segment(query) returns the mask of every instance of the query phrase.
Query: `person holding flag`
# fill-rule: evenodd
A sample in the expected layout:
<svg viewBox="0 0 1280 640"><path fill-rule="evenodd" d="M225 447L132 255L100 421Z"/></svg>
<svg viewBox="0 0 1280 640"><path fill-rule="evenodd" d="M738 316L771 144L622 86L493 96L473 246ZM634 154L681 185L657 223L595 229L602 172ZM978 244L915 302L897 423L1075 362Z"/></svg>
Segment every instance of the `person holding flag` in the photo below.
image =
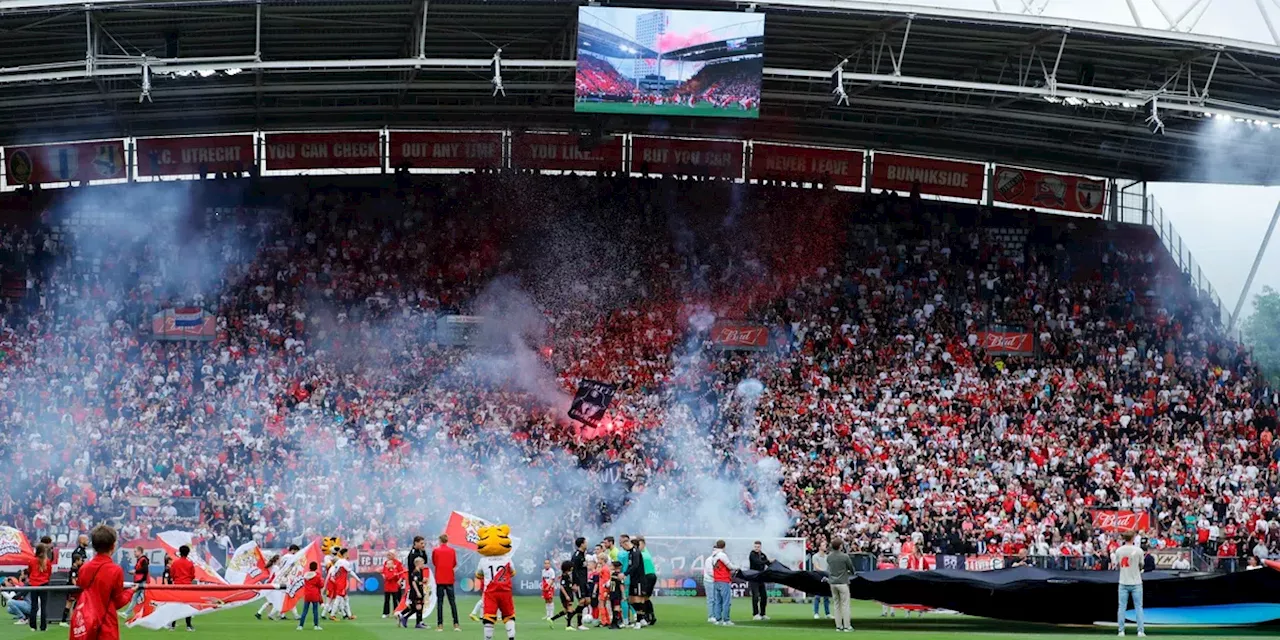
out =
<svg viewBox="0 0 1280 640"><path fill-rule="evenodd" d="M270 571L270 575L273 583L279 568L281 556L277 555L273 555L266 564L266 568ZM270 601L266 601L258 610L255 614L255 618L261 621L264 611L268 611L267 615L268 619L276 619L276 612L270 610L274 607ZM285 618L283 615L280 615L281 620Z"/></svg>
<svg viewBox="0 0 1280 640"><path fill-rule="evenodd" d="M117 533L108 526L102 525L93 529L90 534L90 541L95 554L93 558L84 564L78 573L77 584L81 590L79 598L82 605L73 611L72 622L77 625L97 623L97 640L119 640L119 620L115 612L128 605L132 598L124 587L124 572L112 559L117 541ZM97 621L84 619L95 607L101 618ZM93 602L96 607L83 604Z"/></svg>
<svg viewBox="0 0 1280 640"><path fill-rule="evenodd" d="M195 585L195 564L189 559L190 547L186 545L181 545L178 550L180 556L171 563L170 570L173 585ZM194 630L191 617L185 617L186 631L193 632ZM176 628L176 621L170 624L170 628Z"/></svg>
<svg viewBox="0 0 1280 640"><path fill-rule="evenodd" d="M298 544L291 544L288 548L286 553L281 556L280 561L276 566L271 575L271 582L275 583L282 578L284 578L286 573L297 563L303 562L298 557L302 551ZM295 601L292 606L287 610L280 614L283 619L288 619L288 614L292 614L301 621L298 617L297 605ZM277 606L283 606L283 598L281 599L282 604Z"/></svg>

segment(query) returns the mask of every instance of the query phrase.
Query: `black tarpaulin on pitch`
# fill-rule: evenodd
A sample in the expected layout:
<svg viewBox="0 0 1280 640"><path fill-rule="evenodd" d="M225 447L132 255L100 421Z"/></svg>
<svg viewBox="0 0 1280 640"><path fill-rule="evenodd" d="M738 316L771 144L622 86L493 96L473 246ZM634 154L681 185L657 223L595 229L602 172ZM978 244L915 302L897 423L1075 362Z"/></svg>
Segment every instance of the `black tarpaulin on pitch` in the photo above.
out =
<svg viewBox="0 0 1280 640"><path fill-rule="evenodd" d="M956 570L913 571L894 569L858 573L850 585L852 598L895 604L915 604L977 616L1009 620L1066 624L1086 624L1116 619L1118 571L1054 571L1030 567L1016 568L979 572ZM1149 609L1280 602L1280 570L1271 567L1227 574L1158 571L1143 574L1145 609ZM825 572L791 570L776 562L764 571L742 570L743 577L750 581L777 583L814 595L829 596L830 588L823 580Z"/></svg>

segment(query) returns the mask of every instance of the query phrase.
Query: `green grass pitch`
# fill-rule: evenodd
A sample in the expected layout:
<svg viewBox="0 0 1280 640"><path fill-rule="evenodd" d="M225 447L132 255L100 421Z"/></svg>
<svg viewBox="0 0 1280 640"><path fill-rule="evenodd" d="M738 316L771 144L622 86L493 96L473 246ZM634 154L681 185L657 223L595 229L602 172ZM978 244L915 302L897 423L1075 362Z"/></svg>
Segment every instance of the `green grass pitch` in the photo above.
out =
<svg viewBox="0 0 1280 640"><path fill-rule="evenodd" d="M718 627L706 623L705 600L698 598L662 598L655 600L658 625L640 630L611 630L594 628L584 632L566 632L559 621L552 629L543 619L543 602L535 597L517 598L517 638L524 640L585 636L608 637L615 635L654 640L706 640L767 638L781 640L811 640L819 636L837 635L829 620L813 620L811 604L774 604L770 608L771 621L752 622L749 599L735 599L732 608L736 627ZM183 632L181 621L177 632L123 629L122 639L137 640L165 634L200 640L293 640L310 637L364 640L387 640L423 637L482 639L482 626L465 618L475 601L474 596L462 596L457 603L463 619L461 633L454 633L448 624L442 634L434 630L434 611L428 630L401 629L391 620L381 620L381 596L354 596L351 601L358 619L354 621L322 622L323 631L297 631L294 621L262 622L253 617L258 603L223 612L195 618L195 633ZM1067 637L1115 637L1113 627L1062 627L1011 623L953 615L926 614L923 619L912 617L879 618L880 606L870 602L854 602L855 634L839 634L844 637L884 640L922 640L927 638L1013 640L1056 636ZM1218 639L1272 637L1280 635L1276 626L1239 629L1149 629L1149 637L1210 638ZM5 624L0 627L0 638L41 637L66 637L68 630L54 626L45 634L32 633L27 628ZM505 632L497 631L494 638L505 640ZM1131 625L1129 638L1135 636Z"/></svg>
<svg viewBox="0 0 1280 640"><path fill-rule="evenodd" d="M575 111L583 112L614 114L670 116L698 116L744 118L757 118L759 114L758 108L746 110L736 106L724 108L705 103L691 107L682 105L667 104L661 105L600 102L576 102Z"/></svg>

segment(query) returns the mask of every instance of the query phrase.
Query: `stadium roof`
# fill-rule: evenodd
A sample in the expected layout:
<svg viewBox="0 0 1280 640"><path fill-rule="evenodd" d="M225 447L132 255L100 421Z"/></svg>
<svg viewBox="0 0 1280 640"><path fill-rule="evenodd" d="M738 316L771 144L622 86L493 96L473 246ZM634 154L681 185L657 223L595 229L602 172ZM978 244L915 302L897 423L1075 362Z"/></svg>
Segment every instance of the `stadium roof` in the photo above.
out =
<svg viewBox="0 0 1280 640"><path fill-rule="evenodd" d="M1280 132L1266 125L1280 123L1280 46L1172 31L1091 23L1058 18L847 0L680 1L614 2L610 5L673 8L749 8L767 13L762 118L754 122L585 116L572 113L573 67L578 2L543 0L195 0L6 0L0 11L0 143L229 131L407 127L472 127L583 128L690 135L702 133L852 146L1004 162L1123 178L1276 184L1280 181ZM844 59L849 106L834 107L829 76ZM506 96L493 97L491 59L500 46ZM1154 108L1165 133L1156 136L1147 121Z"/></svg>
<svg viewBox="0 0 1280 640"><path fill-rule="evenodd" d="M739 39L730 47L731 40L724 40L686 47L664 53L664 59L698 61L714 60L737 55L758 55L764 53L764 38L759 36L753 36Z"/></svg>
<svg viewBox="0 0 1280 640"><path fill-rule="evenodd" d="M615 58L656 58L658 53L623 36L609 32L594 26L582 24L578 28L578 46L600 55Z"/></svg>

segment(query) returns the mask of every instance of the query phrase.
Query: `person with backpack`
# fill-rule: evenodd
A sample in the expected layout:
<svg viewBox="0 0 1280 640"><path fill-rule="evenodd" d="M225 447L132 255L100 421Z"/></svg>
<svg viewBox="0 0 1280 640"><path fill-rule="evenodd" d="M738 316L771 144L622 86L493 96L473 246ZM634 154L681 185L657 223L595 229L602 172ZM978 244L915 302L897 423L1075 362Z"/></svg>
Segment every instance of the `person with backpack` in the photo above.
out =
<svg viewBox="0 0 1280 640"><path fill-rule="evenodd" d="M95 556L82 566L78 574L77 585L81 590L72 614L70 640L119 640L119 622L116 611L128 605L132 598L130 593L124 589L124 571L112 560L117 540L116 532L110 527L101 524L90 533L90 539Z"/></svg>

